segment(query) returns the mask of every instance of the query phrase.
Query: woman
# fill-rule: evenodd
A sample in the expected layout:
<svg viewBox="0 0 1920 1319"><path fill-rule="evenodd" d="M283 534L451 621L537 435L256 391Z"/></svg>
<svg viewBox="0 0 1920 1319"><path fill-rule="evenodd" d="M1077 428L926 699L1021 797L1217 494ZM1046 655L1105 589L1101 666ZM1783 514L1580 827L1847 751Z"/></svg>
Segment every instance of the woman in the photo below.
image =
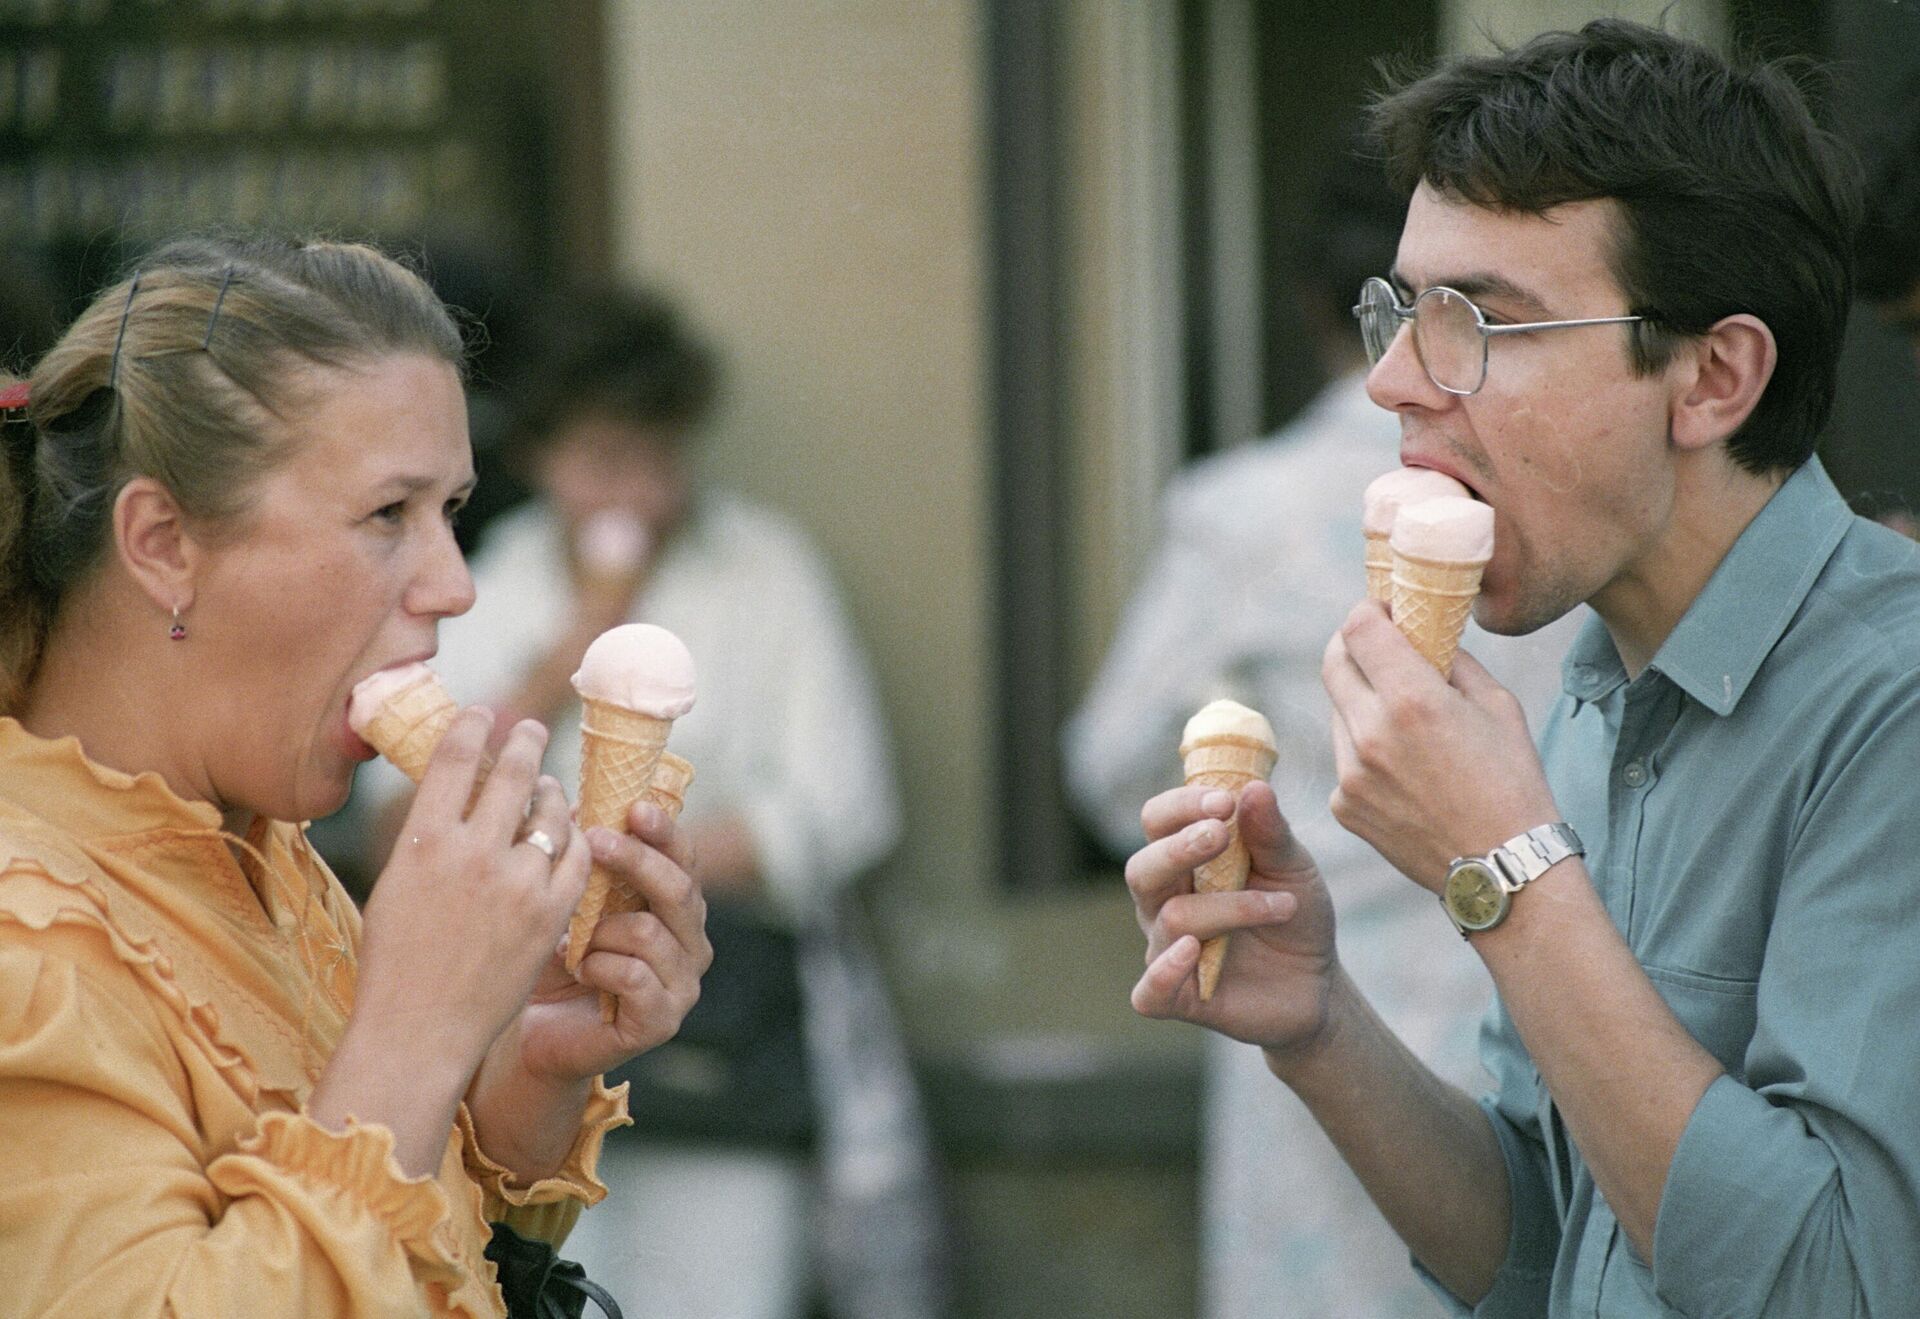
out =
<svg viewBox="0 0 1920 1319"><path fill-rule="evenodd" d="M348 692L371 671L433 655L437 621L468 609L474 594L450 527L473 482L456 327L420 279L363 246L185 243L166 248L91 306L31 373L22 425L9 418L0 512L0 1160L0 1314L502 1315L506 1309L485 1252L492 1222L555 1244L604 1189L593 1175L601 1138L625 1113L599 1074L674 1034L709 959L703 904L665 819L636 810L638 840L573 828L559 784L537 774L546 732L528 721L506 733L495 769L468 810L491 716L463 711L435 758L362 919L295 823L336 810L370 750L346 726ZM645 892L654 911L606 924L575 980L553 954L590 866L589 852ZM601 1024L597 991L619 995L617 1020Z"/></svg>

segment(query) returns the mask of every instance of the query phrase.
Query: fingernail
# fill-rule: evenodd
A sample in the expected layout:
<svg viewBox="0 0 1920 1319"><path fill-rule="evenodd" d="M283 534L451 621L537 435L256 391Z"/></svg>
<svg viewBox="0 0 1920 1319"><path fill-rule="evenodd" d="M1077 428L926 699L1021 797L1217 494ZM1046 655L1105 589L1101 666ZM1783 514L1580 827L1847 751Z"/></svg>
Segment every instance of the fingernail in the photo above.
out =
<svg viewBox="0 0 1920 1319"><path fill-rule="evenodd" d="M1217 822L1209 820L1200 823L1194 827L1190 835L1193 845L1197 848L1210 848L1220 841L1221 827Z"/></svg>
<svg viewBox="0 0 1920 1319"><path fill-rule="evenodd" d="M587 830L587 838L593 855L596 860L604 861L610 859L616 847L617 837L612 831L600 826L596 826Z"/></svg>
<svg viewBox="0 0 1920 1319"><path fill-rule="evenodd" d="M1234 802L1233 796L1224 790L1216 789L1208 792L1204 795L1201 803L1202 809L1210 813L1223 811L1232 809Z"/></svg>

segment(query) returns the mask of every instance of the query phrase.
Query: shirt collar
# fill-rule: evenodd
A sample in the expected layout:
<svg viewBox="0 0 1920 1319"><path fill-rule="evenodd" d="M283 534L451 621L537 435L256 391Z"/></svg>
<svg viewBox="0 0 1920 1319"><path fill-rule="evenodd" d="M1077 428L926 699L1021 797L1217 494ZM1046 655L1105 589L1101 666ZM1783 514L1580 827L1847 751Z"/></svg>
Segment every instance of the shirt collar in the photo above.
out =
<svg viewBox="0 0 1920 1319"><path fill-rule="evenodd" d="M0 717L0 797L82 840L132 834L158 829L218 831L223 823L218 808L207 802L188 802L177 795L156 772L130 775L88 760L76 736L47 740L29 733L14 719Z"/></svg>
<svg viewBox="0 0 1920 1319"><path fill-rule="evenodd" d="M1649 665L1717 715L1728 715L1737 706L1762 663L1782 637L1854 518L1816 457L1794 472L1741 534ZM1599 700L1626 680L1624 667L1601 619L1591 618L1570 649L1563 669L1564 691L1580 701Z"/></svg>

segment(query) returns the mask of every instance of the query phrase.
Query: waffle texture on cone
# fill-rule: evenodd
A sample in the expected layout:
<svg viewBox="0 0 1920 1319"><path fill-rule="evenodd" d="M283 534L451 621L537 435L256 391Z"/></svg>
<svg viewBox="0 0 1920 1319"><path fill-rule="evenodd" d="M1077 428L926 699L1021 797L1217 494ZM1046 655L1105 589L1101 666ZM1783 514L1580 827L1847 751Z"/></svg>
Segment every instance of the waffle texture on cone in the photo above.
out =
<svg viewBox="0 0 1920 1319"><path fill-rule="evenodd" d="M1393 572L1391 609L1394 622L1413 645L1443 676L1449 676L1467 620L1479 591L1484 564L1478 562L1460 563L1423 561L1396 552Z"/></svg>
<svg viewBox="0 0 1920 1319"><path fill-rule="evenodd" d="M459 710L433 673L422 666L420 675L390 695L375 708L359 733L366 742L416 783L422 779L431 755Z"/></svg>

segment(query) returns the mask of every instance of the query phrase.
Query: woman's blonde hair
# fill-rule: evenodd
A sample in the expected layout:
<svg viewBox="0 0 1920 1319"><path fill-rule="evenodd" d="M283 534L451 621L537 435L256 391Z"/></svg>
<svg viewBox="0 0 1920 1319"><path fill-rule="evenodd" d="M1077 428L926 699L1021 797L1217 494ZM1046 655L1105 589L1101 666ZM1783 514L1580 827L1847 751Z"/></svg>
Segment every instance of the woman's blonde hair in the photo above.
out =
<svg viewBox="0 0 1920 1319"><path fill-rule="evenodd" d="M460 368L465 356L462 334L444 305L421 277L372 247L347 243L195 239L174 242L140 262L136 273L102 292L31 370L24 424L6 424L4 473L0 483L0 714L12 712L33 675L60 602L100 561L109 543L113 503L127 480L143 475L164 483L188 515L217 524L243 510L256 481L286 457L292 436L285 422L309 395L312 368L352 368L395 354L423 354Z"/></svg>

